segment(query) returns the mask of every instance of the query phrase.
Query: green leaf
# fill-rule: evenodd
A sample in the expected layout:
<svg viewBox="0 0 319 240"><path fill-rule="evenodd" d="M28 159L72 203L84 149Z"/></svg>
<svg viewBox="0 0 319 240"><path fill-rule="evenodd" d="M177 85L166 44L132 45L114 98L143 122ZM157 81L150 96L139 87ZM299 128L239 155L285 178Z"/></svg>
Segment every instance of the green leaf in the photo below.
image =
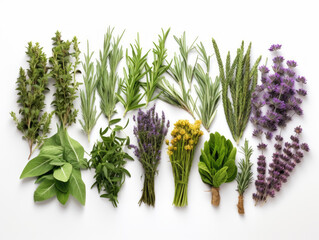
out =
<svg viewBox="0 0 319 240"><path fill-rule="evenodd" d="M59 168L55 169L53 174L54 178L58 180L63 182L67 182L69 179L72 172L72 165L68 163L65 163L64 165Z"/></svg>
<svg viewBox="0 0 319 240"><path fill-rule="evenodd" d="M62 146L52 145L45 145L47 146L43 146L40 151L40 154L43 155L59 156L60 155L62 156L64 148Z"/></svg>
<svg viewBox="0 0 319 240"><path fill-rule="evenodd" d="M50 165L57 166L62 166L67 162L65 161L61 159L62 160L58 159L53 159L50 163Z"/></svg>
<svg viewBox="0 0 319 240"><path fill-rule="evenodd" d="M69 191L69 181L67 182L62 182L58 180L55 179L55 185L58 190L64 193L65 193Z"/></svg>
<svg viewBox="0 0 319 240"><path fill-rule="evenodd" d="M42 175L53 169L54 166L50 165L50 162L54 159L50 156L39 155L28 162L21 175L20 178L21 179L28 177L33 177Z"/></svg>
<svg viewBox="0 0 319 240"><path fill-rule="evenodd" d="M56 195L55 181L53 180L44 179L40 184L34 193L34 201L43 201L53 197Z"/></svg>
<svg viewBox="0 0 319 240"><path fill-rule="evenodd" d="M115 124L121 121L121 118L117 119L114 119L110 121L109 120L109 124L110 126Z"/></svg>
<svg viewBox="0 0 319 240"><path fill-rule="evenodd" d="M226 182L227 178L227 171L228 167L223 167L223 168L216 172L215 176L214 174L213 185L214 187L218 187L222 184Z"/></svg>
<svg viewBox="0 0 319 240"><path fill-rule="evenodd" d="M69 197L69 194L71 193L67 192L62 192L58 190L56 190L56 194L57 198L62 205L66 205L64 204L68 201Z"/></svg>
<svg viewBox="0 0 319 240"><path fill-rule="evenodd" d="M78 170L73 170L71 176L70 175L69 190L70 194L75 198L83 205L85 205L86 194L85 185L81 177L81 172Z"/></svg>

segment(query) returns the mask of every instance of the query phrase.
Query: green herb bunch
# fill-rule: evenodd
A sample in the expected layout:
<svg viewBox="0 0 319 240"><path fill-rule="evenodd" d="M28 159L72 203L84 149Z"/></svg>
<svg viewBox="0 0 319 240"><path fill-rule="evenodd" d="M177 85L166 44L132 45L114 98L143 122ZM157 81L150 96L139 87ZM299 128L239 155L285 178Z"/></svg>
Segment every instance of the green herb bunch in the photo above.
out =
<svg viewBox="0 0 319 240"><path fill-rule="evenodd" d="M169 66L164 63L167 57L167 50L165 47L165 43L170 30L169 28L165 33L162 28L162 35L159 35L158 44L154 43L154 47L153 52L154 59L151 67L146 63L146 67L147 71L145 87L144 85L143 87L145 91L146 103L147 107L148 103L156 99L160 96L161 93L160 93L153 97L155 91L158 87L159 83L165 77L161 76L168 70Z"/></svg>
<svg viewBox="0 0 319 240"><path fill-rule="evenodd" d="M74 109L74 101L77 97L77 93L80 83L76 81L76 73L78 72L77 68L80 63L79 57L80 55L80 51L78 45L78 41L75 36L72 41L65 41L61 39L61 33L57 31L55 35L52 39L53 40L52 57L48 60L52 66L51 75L55 81L54 85L57 91L54 94L54 100L52 103L55 108L55 114L59 117L60 121L64 127L66 127L76 122L76 118L78 111Z"/></svg>
<svg viewBox="0 0 319 240"><path fill-rule="evenodd" d="M252 183L253 179L252 167L253 163L250 161L253 151L252 147L249 146L248 141L249 140L245 140L245 142L244 147L241 147L242 153L244 154L244 158L239 162L239 171L237 176L236 179L238 186L237 185L237 190L239 194L238 199L238 203L237 205L239 214L243 214L245 213L244 208L244 196L243 198L244 193L248 188L251 183Z"/></svg>
<svg viewBox="0 0 319 240"><path fill-rule="evenodd" d="M21 179L29 177L37 177L36 183L39 183L39 185L34 193L34 201L43 201L56 196L60 203L64 205L68 200L70 194L83 205L85 205L85 200L86 196L85 185L81 177L81 173L80 168L87 168L87 163L84 157L84 149L80 144L69 136L65 128L60 125L56 134L49 138L45 139L38 156L29 161L22 173L20 177Z"/></svg>
<svg viewBox="0 0 319 240"><path fill-rule="evenodd" d="M206 70L201 65L197 63L195 69L195 73L194 75L197 82L198 86L195 85L195 88L200 104L199 108L195 108L196 113L201 120L203 125L208 132L217 111L217 107L220 99L220 95L221 91L219 89L220 85L220 81L219 77L216 77L214 83L210 76L210 63L211 57L207 55L206 49L202 43L199 44L201 45L197 45L197 51L200 56L200 60L204 63Z"/></svg>
<svg viewBox="0 0 319 240"><path fill-rule="evenodd" d="M50 130L49 126L53 115L46 112L43 113L45 96L45 92L48 90L47 85L49 76L46 56L38 42L34 45L30 41L28 44L26 53L29 58L28 62L29 64L29 68L26 72L23 68L20 68L19 76L17 80L18 101L16 102L20 105L19 114L21 115L21 119L19 120L14 112L10 113L18 128L23 133L24 137L28 142L30 151L29 158L32 156L33 151L42 144ZM34 144L36 144L35 149L33 149Z"/></svg>
<svg viewBox="0 0 319 240"><path fill-rule="evenodd" d="M191 95L191 85L195 70L195 66L188 65L188 57L190 52L195 48L194 46L196 39L190 47L187 46L186 40L186 36L185 31L180 38L174 37L179 46L180 55L178 56L175 54L174 58L167 72L178 86L179 89L176 89L176 85L167 80L168 79L163 78L159 85L159 89L162 91L160 97L160 99L172 105L183 109L193 116L195 119L194 108L196 107L193 99ZM188 83L188 85L185 80L185 76Z"/></svg>
<svg viewBox="0 0 319 240"><path fill-rule="evenodd" d="M123 50L120 44L121 39L124 33L116 38L117 39L113 38L113 43L111 43L112 39L113 29L108 28L107 32L104 36L104 40L103 49L100 53L99 59L97 62L97 68L96 68L98 84L98 93L101 99L100 106L101 110L110 122L112 117L116 112L115 107L119 100L117 96L121 91L122 79L118 76L117 69L119 63L123 57Z"/></svg>
<svg viewBox="0 0 319 240"><path fill-rule="evenodd" d="M83 77L85 89L84 90L80 90L81 108L83 121L80 120L80 123L84 132L88 135L88 141L90 141L90 135L91 131L95 125L100 115L97 115L97 111L95 106L97 79L94 70L94 65L92 61L93 51L91 54L89 51L89 43L87 43L87 54L84 54L84 58L85 60L82 65L84 71L84 75Z"/></svg>
<svg viewBox="0 0 319 240"><path fill-rule="evenodd" d="M105 192L100 197L104 198L108 198L112 203L114 207L117 207L118 201L118 194L125 180L126 175L130 177L130 173L125 169L126 160L134 160L131 156L124 152L123 148L129 145L130 141L129 137L123 138L118 137L117 133L124 129L127 126L128 122L124 128L118 125L115 126L113 130L109 126L120 121L122 119L115 119L110 121L110 124L104 131L100 130L100 134L102 141L98 141L93 147L91 154L91 158L89 162L90 168L95 168L95 182L91 187L97 186L98 192ZM106 135L109 130L111 131L110 135Z"/></svg>
<svg viewBox="0 0 319 240"><path fill-rule="evenodd" d="M227 55L225 69L224 67L216 41L212 39L217 61L219 66L220 78L222 85L222 97L225 115L229 127L232 135L238 146L240 140L247 125L251 111L251 95L255 88L257 83L258 73L258 65L261 59L261 55L251 68L250 62L251 42L245 54L244 49L244 42L242 42L241 47L237 49L237 54L232 64L229 51ZM230 92L230 97L228 96L228 92Z"/></svg>
<svg viewBox="0 0 319 240"><path fill-rule="evenodd" d="M199 171L202 181L207 184L211 186L212 197L212 201L211 201L214 206L219 206L220 201L219 188L223 183L229 182L233 181L236 177L237 173L237 168L235 163L236 153L237 149L232 145L231 141L222 136L217 132L210 134L210 139L204 143L204 149L201 150L200 162L198 164Z"/></svg>
<svg viewBox="0 0 319 240"><path fill-rule="evenodd" d="M147 58L148 52L144 55L142 55L142 50L139 39L139 35L137 35L137 39L134 46L131 45L132 56L128 56L128 50L126 53L127 71L124 67L124 79L121 85L121 89L125 97L122 97L119 93L115 94L118 96L119 100L123 105L125 109L124 116L125 116L127 112L144 106L146 104L140 104L140 102L144 96L140 91L142 84L141 79L147 74L147 70L145 68L147 62Z"/></svg>

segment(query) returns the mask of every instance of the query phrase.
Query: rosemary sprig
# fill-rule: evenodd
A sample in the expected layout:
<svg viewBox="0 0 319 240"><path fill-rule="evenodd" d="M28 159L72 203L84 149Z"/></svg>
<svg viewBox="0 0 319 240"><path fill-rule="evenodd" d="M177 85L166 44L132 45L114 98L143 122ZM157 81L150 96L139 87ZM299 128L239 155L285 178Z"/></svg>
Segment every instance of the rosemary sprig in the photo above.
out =
<svg viewBox="0 0 319 240"><path fill-rule="evenodd" d="M144 55L142 55L142 50L139 39L139 34L137 37L134 47L131 43L131 48L132 56L128 56L128 50L126 51L126 55L127 71L124 67L124 79L121 85L121 89L125 96L126 100L118 93L116 94L120 101L123 105L125 109L124 117L128 111L137 109L146 105L144 104L140 104L140 102L143 98L145 94L140 93L140 87L142 86L141 79L146 75L148 70L145 67L147 62L147 58L148 52Z"/></svg>
<svg viewBox="0 0 319 240"><path fill-rule="evenodd" d="M195 66L188 65L188 56L190 52L194 49L194 44L196 39L190 47L187 46L186 40L186 36L185 31L181 38L173 37L179 46L180 55L178 56L175 54L173 61L173 65L170 66L167 72L176 83L177 83L179 87L178 91L175 87L176 86L167 80L168 79L163 78L159 84L159 88L162 92L160 99L170 104L183 109L193 116L195 119L194 108L196 107L193 99L190 93L191 89L191 84L194 74L195 70ZM185 80L185 76L188 82L188 86L186 85Z"/></svg>
<svg viewBox="0 0 319 240"><path fill-rule="evenodd" d="M159 97L161 93L158 94L154 97L153 98L154 93L157 88L159 83L164 77L162 76L168 69L170 65L165 65L164 62L166 60L167 56L167 50L165 47L165 43L170 30L169 28L165 33L163 29L162 30L162 35L158 35L159 39L158 40L158 44L154 43L153 53L154 59L151 67L146 63L147 74L146 77L146 83L142 85L145 91L146 105L147 106L149 102L153 101Z"/></svg>
<svg viewBox="0 0 319 240"><path fill-rule="evenodd" d="M83 121L79 120L82 127L84 131L88 137L88 141L90 141L90 134L93 127L95 126L96 122L100 115L101 114L97 115L97 111L95 105L95 96L96 92L97 80L94 70L94 65L92 61L93 52L90 54L89 47L89 42L87 42L87 54L84 54L85 61L81 63L84 70L84 75L83 77L85 89L80 91L81 107Z"/></svg>
<svg viewBox="0 0 319 240"><path fill-rule="evenodd" d="M205 64L206 71L202 68L200 64L196 64L195 71L195 75L194 75L198 85L198 88L195 84L195 88L200 104L199 108L194 108L203 125L208 132L217 111L217 107L220 99L220 95L221 91L219 89L220 85L220 81L219 77L216 77L214 83L212 80L210 76L209 77L210 71L210 60L211 56L208 56L204 46L201 42L200 45L197 45L197 51L200 56L200 60Z"/></svg>
<svg viewBox="0 0 319 240"><path fill-rule="evenodd" d="M218 62L220 75L220 79L222 83L222 94L225 116L232 135L237 144L238 145L245 129L251 112L251 95L254 90L257 83L258 71L257 72L258 65L261 59L261 55L251 68L250 62L251 42L245 54L244 51L244 42L242 42L241 47L237 51L237 55L232 64L230 60L230 52L228 52L225 68L221 59L219 50L216 41L212 39L214 49L216 54L216 58ZM231 99L228 96L228 91L230 91Z"/></svg>
<svg viewBox="0 0 319 240"><path fill-rule="evenodd" d="M28 142L30 151L29 160L34 150L40 146L43 142L50 130L49 126L52 118L52 113L43 112L45 105L44 101L45 97L45 93L48 89L47 88L49 73L48 74L47 59L45 53L44 53L38 42L34 46L31 41L28 44L26 53L29 58L28 62L29 64L29 68L26 72L23 68L20 68L19 76L16 83L17 83L18 98L17 102L20 106L19 113L21 115L21 119L19 120L14 112L10 113L18 128L23 133L24 137ZM37 146L33 149L34 143Z"/></svg>
<svg viewBox="0 0 319 240"><path fill-rule="evenodd" d="M114 27L111 31L110 26L104 36L103 51L100 51L100 58L97 64L97 70L98 88L97 86L98 93L101 99L100 106L102 112L108 118L108 122L116 112L115 107L119 100L116 94L120 94L120 88L122 81L118 75L117 70L119 63L123 57L123 50L120 44L121 39L124 33L116 38L117 39L113 38L113 43L111 43Z"/></svg>
<svg viewBox="0 0 319 240"><path fill-rule="evenodd" d="M75 77L78 72L77 68L80 63L79 57L80 55L80 51L78 45L78 41L76 37L73 38L72 41L65 41L61 39L61 34L58 30L55 35L52 39L53 40L52 57L48 60L52 66L51 75L55 81L54 85L57 91L54 94L54 100L52 104L55 108L55 112L64 128L76 122L76 118L78 111L77 109L74 109L74 101L77 97L77 93L80 83L76 81ZM73 52L71 49L72 46Z"/></svg>

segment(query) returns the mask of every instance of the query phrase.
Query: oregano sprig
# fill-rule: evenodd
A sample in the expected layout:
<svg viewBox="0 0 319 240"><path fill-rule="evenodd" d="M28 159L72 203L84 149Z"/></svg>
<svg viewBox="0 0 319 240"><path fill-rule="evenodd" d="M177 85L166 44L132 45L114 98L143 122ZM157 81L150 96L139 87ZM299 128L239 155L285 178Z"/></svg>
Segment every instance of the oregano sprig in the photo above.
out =
<svg viewBox="0 0 319 240"><path fill-rule="evenodd" d="M42 144L50 130L49 126L52 118L52 113L43 112L45 105L44 101L45 99L45 93L48 89L47 87L49 75L48 71L46 54L43 52L43 48L40 47L39 42L33 45L31 41L28 44L26 53L29 58L28 63L29 63L29 67L26 72L21 66L17 83L18 99L17 103L20 105L19 114L21 115L21 119L19 120L14 112L10 113L18 128L23 133L23 137L28 141L30 151L29 158L30 158L34 150ZM37 146L33 149L34 143Z"/></svg>

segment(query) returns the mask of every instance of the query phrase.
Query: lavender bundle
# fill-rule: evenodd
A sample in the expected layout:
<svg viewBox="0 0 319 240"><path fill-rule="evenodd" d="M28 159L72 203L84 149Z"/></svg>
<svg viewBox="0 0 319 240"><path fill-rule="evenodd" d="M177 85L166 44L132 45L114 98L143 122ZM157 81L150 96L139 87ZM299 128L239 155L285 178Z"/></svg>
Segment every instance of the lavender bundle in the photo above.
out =
<svg viewBox="0 0 319 240"><path fill-rule="evenodd" d="M155 113L155 105L145 113L140 109L139 109L137 117L133 116L133 120L138 123L134 128L134 135L137 137L138 146L132 145L129 146L135 149L134 154L139 160L142 164L144 169L144 184L141 198L139 202L140 206L142 202L143 202L151 206L155 206L155 200L154 179L161 156L161 149L163 142L168 130L170 123L169 121L165 122L165 115L162 111L162 118L159 118L158 113Z"/></svg>
<svg viewBox="0 0 319 240"><path fill-rule="evenodd" d="M273 58L273 66L272 64L273 73L265 66L261 66L259 69L262 74L261 79L261 84L256 86L254 93L252 95L252 114L251 121L256 127L253 132L253 136L259 138L260 142L258 148L262 154L258 157L257 168L258 175L255 183L257 192L253 195L253 199L257 202L265 202L269 196L274 198L275 192L279 192L283 183L285 183L296 165L301 162L305 152L309 152L309 146L305 143L300 143L299 137L303 129L299 126L294 129L295 134L290 136L290 141L286 141L283 145L284 140L281 134L283 130L294 115L302 115L303 113L301 106L302 101L301 97L307 96L307 92L303 87L306 82L305 78L296 74L295 69L297 63L292 60L286 61L286 66L284 66L284 57L278 55ZM271 141L277 129L280 133L275 136L274 152L272 155L272 161L268 167L268 178L266 175L267 165L264 153L267 147L265 141ZM270 52L276 52L282 48L279 44L270 46Z"/></svg>

